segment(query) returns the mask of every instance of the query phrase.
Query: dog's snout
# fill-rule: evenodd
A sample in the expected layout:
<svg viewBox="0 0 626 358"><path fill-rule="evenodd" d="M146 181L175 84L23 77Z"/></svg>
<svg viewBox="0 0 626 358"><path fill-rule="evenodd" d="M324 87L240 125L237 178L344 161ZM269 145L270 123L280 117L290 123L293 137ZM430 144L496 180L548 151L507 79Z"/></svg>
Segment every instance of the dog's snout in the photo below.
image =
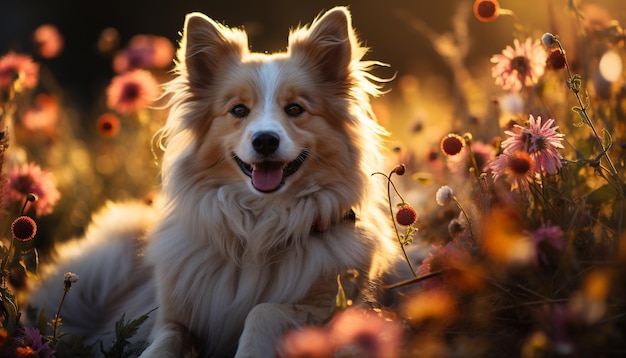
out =
<svg viewBox="0 0 626 358"><path fill-rule="evenodd" d="M252 139L252 145L255 151L260 154L265 155L269 155L275 152L279 148L280 140L278 134L274 132L264 131L255 134Z"/></svg>

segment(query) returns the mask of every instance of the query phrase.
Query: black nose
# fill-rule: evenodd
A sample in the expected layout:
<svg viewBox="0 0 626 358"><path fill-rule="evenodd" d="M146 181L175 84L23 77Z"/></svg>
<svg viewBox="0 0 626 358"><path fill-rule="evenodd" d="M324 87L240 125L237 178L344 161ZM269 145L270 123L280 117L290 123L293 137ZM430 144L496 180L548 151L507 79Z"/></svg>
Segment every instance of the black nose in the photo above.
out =
<svg viewBox="0 0 626 358"><path fill-rule="evenodd" d="M255 134L252 139L252 145L255 151L260 154L265 155L269 155L273 153L278 149L280 141L279 137L276 133L272 132L264 131Z"/></svg>

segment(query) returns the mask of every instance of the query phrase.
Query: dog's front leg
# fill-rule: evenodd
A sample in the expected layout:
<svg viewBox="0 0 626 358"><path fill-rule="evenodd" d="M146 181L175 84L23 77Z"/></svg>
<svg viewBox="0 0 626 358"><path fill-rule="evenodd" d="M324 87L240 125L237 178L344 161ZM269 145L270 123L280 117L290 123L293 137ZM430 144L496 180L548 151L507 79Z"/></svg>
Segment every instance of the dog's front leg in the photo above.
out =
<svg viewBox="0 0 626 358"><path fill-rule="evenodd" d="M332 313L334 306L330 305L319 306L299 304L289 304L263 303L256 306L251 310L246 319L243 332L240 338L237 352L234 358L255 358L276 357L276 346L282 336L288 329L300 326L306 323L320 323L328 318Z"/></svg>
<svg viewBox="0 0 626 358"><path fill-rule="evenodd" d="M160 358L178 358L183 356L186 339L188 335L188 329L180 324L173 322L157 324L154 329L152 342L140 357L151 358L155 357Z"/></svg>

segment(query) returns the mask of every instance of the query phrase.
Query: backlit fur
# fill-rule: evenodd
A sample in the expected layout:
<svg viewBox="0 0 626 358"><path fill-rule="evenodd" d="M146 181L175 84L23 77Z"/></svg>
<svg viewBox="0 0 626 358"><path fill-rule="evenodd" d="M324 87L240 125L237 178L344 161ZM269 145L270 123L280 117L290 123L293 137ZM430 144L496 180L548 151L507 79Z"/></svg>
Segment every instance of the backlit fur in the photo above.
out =
<svg viewBox="0 0 626 358"><path fill-rule="evenodd" d="M155 206L143 210L156 212L155 225L147 230L145 263L154 269L154 279L144 285L156 288L156 317L146 357L179 357L191 341L197 342L202 356L272 357L277 340L286 329L306 323L310 318L320 323L329 317L334 307L337 275L355 268L364 277L375 280L397 259L398 250L390 230L390 222L384 209L385 183L371 173L383 169L381 137L385 132L375 121L369 102L370 96L379 94L378 80L367 71L376 63L362 60L365 51L356 38L347 8L334 8L314 21L311 26L291 31L287 52L272 54L250 52L244 30L228 28L199 13L189 14L186 19L173 80L164 86L171 110L167 122L158 135L162 150L162 192ZM280 138L280 145L270 159L286 164L305 151L308 155L297 171L284 179L284 184L272 192L260 192L237 164L235 156L248 164L262 160L251 144L254 134L270 130ZM294 102L305 110L297 116L289 116L284 109ZM232 107L243 104L250 112L243 118L232 115ZM139 285L117 299L140 301L133 294ZM341 219L351 208L356 214L356 222ZM81 275L79 267L71 270Z"/></svg>

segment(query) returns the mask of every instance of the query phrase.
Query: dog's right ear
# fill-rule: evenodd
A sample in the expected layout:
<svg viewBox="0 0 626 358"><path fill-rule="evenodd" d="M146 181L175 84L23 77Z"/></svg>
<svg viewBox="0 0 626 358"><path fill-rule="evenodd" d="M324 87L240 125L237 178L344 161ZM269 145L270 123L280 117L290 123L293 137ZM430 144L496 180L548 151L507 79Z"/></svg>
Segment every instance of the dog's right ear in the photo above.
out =
<svg viewBox="0 0 626 358"><path fill-rule="evenodd" d="M182 74L186 74L191 88L202 88L210 84L214 76L226 60L236 59L240 60L248 50L248 40L245 32L238 29L232 29L220 24L201 13L195 12L186 16L182 38L177 55L179 68Z"/></svg>

